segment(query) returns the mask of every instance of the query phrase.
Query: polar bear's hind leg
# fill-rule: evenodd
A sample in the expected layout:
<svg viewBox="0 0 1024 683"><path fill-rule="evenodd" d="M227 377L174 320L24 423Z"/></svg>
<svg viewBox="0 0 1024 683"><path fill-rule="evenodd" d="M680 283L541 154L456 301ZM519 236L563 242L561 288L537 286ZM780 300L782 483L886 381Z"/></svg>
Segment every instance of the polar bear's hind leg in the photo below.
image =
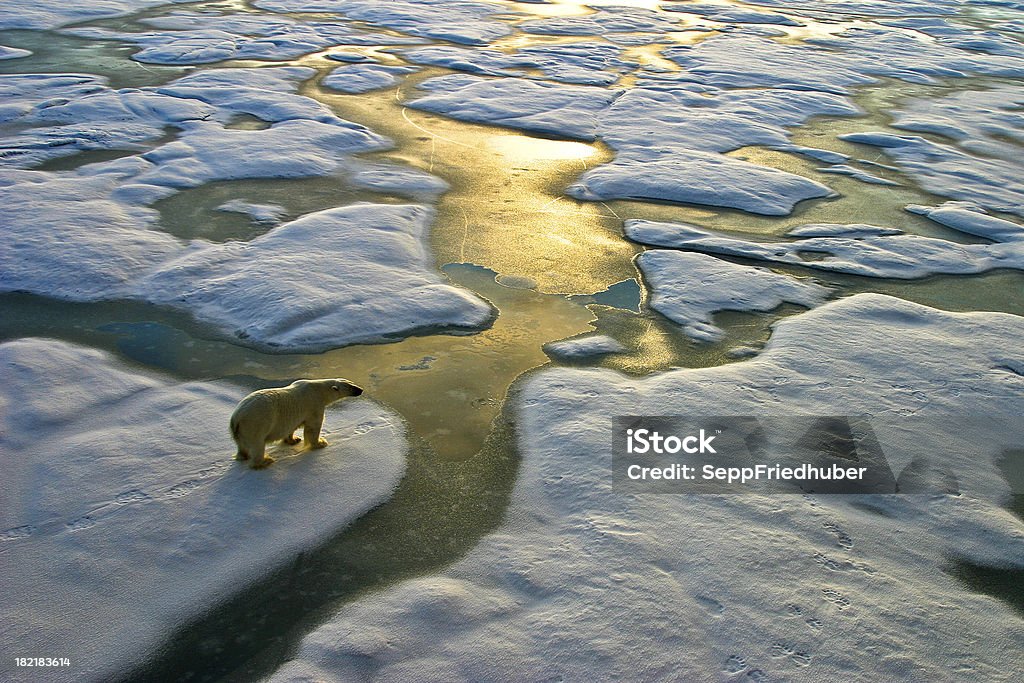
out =
<svg viewBox="0 0 1024 683"><path fill-rule="evenodd" d="M260 469L268 466L275 461L272 457L265 455L265 444L261 444L256 448L252 449L250 467L254 469Z"/></svg>

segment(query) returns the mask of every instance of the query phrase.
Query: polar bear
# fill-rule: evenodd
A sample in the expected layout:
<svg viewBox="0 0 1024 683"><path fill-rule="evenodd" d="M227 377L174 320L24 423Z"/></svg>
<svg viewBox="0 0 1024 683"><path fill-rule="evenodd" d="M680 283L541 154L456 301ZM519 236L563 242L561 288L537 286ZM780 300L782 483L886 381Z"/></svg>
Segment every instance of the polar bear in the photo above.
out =
<svg viewBox="0 0 1024 683"><path fill-rule="evenodd" d="M238 448L236 460L249 460L252 468L264 468L275 461L265 454L266 443L279 440L287 444L297 444L301 440L293 435L298 426L303 426L303 439L310 448L322 448L329 444L320 435L326 406L346 397L358 396L363 393L362 389L349 381L340 379L298 380L286 387L259 390L246 396L239 404L230 418L230 431Z"/></svg>

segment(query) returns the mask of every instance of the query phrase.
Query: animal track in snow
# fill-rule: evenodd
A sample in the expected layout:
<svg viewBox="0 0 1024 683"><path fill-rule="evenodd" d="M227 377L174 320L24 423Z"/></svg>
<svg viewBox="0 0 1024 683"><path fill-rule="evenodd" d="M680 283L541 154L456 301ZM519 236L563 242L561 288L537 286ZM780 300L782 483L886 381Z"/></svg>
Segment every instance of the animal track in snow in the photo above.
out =
<svg viewBox="0 0 1024 683"><path fill-rule="evenodd" d="M698 595L694 598L705 610L714 616L717 616L725 612L725 607L718 601L708 596Z"/></svg>
<svg viewBox="0 0 1024 683"><path fill-rule="evenodd" d="M847 560L838 560L829 557L821 553L815 553L812 558L819 564L825 568L835 572L846 571L860 571L871 576L875 573L875 569L868 565Z"/></svg>
<svg viewBox="0 0 1024 683"><path fill-rule="evenodd" d="M96 524L96 519L92 516L87 514L69 522L65 525L68 531L80 531L91 527Z"/></svg>
<svg viewBox="0 0 1024 683"><path fill-rule="evenodd" d="M132 489L121 493L116 496L113 502L120 505L125 505L143 502L151 499L151 496L143 491L138 489Z"/></svg>
<svg viewBox="0 0 1024 683"><path fill-rule="evenodd" d="M788 658L796 664L800 666L808 666L812 659L812 655L808 652L796 650L795 646L781 642L775 642L770 646L769 650L770 656L777 659L782 658Z"/></svg>
<svg viewBox="0 0 1024 683"><path fill-rule="evenodd" d="M376 428L374 424L370 422L365 422L356 426L352 431L354 434L361 435L369 432Z"/></svg>
<svg viewBox="0 0 1024 683"><path fill-rule="evenodd" d="M200 486L199 480L192 479L175 485L168 489L164 493L164 497L169 498L177 498L187 495Z"/></svg>
<svg viewBox="0 0 1024 683"><path fill-rule="evenodd" d="M808 666L812 660L812 656L808 653L797 651L792 654L791 659L794 663L800 666Z"/></svg>
<svg viewBox="0 0 1024 683"><path fill-rule="evenodd" d="M158 492L149 492L136 488L121 492L112 499L102 503L85 513L62 524L58 521L44 525L41 531L44 536L65 532L73 533L83 531L103 522L106 517L116 512L118 508L131 505L143 505L164 500L172 500L189 494L201 487L205 480L219 476L230 467L231 463L209 467L198 472L191 478L177 483ZM0 542L20 540L29 538L40 532L38 527L31 525L24 525L0 531Z"/></svg>
<svg viewBox="0 0 1024 683"><path fill-rule="evenodd" d="M746 669L746 661L741 655L732 655L725 661L725 672L733 674L738 673Z"/></svg>
<svg viewBox="0 0 1024 683"><path fill-rule="evenodd" d="M836 535L837 544L844 549L849 549L853 547L854 543L851 537L847 534L835 523L824 523L822 527Z"/></svg>
<svg viewBox="0 0 1024 683"><path fill-rule="evenodd" d="M826 588L821 590L824 598L835 605L839 610L843 610L851 605L851 601L838 591L830 588Z"/></svg>
<svg viewBox="0 0 1024 683"><path fill-rule="evenodd" d="M5 541L16 540L29 537L37 531L36 527L29 525L23 525L25 526L14 527L0 532L0 542Z"/></svg>

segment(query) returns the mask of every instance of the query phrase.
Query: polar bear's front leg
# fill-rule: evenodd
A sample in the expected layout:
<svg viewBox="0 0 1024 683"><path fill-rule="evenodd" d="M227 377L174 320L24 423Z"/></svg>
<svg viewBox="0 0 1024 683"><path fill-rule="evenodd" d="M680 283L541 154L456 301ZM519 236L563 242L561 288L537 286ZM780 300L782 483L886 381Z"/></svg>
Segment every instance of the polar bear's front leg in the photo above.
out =
<svg viewBox="0 0 1024 683"><path fill-rule="evenodd" d="M304 423L304 440L309 447L314 449L326 447L329 443L324 439L319 438L324 418L324 414L322 410L318 415Z"/></svg>

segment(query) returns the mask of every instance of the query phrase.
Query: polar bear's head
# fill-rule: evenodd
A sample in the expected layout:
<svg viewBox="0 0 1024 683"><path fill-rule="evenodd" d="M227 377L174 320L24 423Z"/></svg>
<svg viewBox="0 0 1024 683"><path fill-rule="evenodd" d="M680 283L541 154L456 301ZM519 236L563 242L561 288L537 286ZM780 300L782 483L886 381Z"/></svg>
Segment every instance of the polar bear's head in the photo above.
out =
<svg viewBox="0 0 1024 683"><path fill-rule="evenodd" d="M337 394L338 398L359 396L363 393L363 389L355 384L343 378L324 380L329 386L331 392Z"/></svg>
<svg viewBox="0 0 1024 683"><path fill-rule="evenodd" d="M363 389L351 382L342 378L332 378L330 379L308 380L302 381L306 386L315 387L317 392L321 397L323 404L327 405L343 398L358 396L363 393Z"/></svg>

